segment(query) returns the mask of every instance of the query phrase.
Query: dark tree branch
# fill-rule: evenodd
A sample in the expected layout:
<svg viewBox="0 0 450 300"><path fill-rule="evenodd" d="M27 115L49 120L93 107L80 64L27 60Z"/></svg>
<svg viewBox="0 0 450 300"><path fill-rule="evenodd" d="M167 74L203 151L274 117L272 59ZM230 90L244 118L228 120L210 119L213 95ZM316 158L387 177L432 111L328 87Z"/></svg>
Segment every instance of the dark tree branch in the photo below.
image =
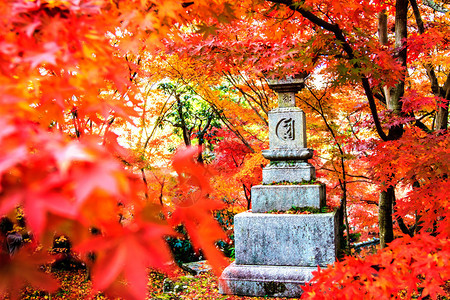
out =
<svg viewBox="0 0 450 300"><path fill-rule="evenodd" d="M424 66L426 70L428 76L430 80L431 85L431 89L433 93L433 94L438 95L439 93L439 86L436 74L432 64L428 63L427 62ZM410 3L412 7L416 21L419 33L422 34L425 32L424 24L416 0L409 0Z"/></svg>
<svg viewBox="0 0 450 300"><path fill-rule="evenodd" d="M424 4L436 11L442 13L447 13L449 11L448 9L437 4L432 0L424 0Z"/></svg>
<svg viewBox="0 0 450 300"><path fill-rule="evenodd" d="M450 94L450 74L449 74L443 87L441 90L440 96L445 99L443 100L445 101L440 101L438 102L439 106L437 115L436 120L436 129L439 130L443 130L447 129L448 123L449 106Z"/></svg>
<svg viewBox="0 0 450 300"><path fill-rule="evenodd" d="M144 168L141 168L141 173L142 179L145 185L145 197L147 201L149 199L148 190L148 184L147 179L146 177Z"/></svg>
<svg viewBox="0 0 450 300"><path fill-rule="evenodd" d="M272 2L287 5L289 8L298 12L304 17L313 23L323 28L324 29L333 33L347 55L347 59L351 60L355 58L353 49L347 41L345 37L343 32L337 24L329 23L313 14L313 13L301 7L301 3L295 2L294 4L292 0L269 0ZM368 78L361 74L361 82L367 98L372 116L374 121L377 132L382 140L385 141L392 139L387 136L384 132L379 119L375 101L374 97ZM358 62L354 62L353 65L356 69L362 68Z"/></svg>

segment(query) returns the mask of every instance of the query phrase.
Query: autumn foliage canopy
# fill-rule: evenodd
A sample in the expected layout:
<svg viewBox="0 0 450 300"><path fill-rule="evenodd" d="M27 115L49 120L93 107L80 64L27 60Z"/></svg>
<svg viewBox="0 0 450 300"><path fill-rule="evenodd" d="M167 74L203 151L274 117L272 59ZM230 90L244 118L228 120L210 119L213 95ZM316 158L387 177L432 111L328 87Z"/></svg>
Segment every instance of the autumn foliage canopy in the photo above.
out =
<svg viewBox="0 0 450 300"><path fill-rule="evenodd" d="M450 226L448 104L450 97L450 18L447 1L314 1L268 0L220 1L54 0L9 0L0 2L0 216L23 216L30 239L14 256L0 251L0 291L17 299L24 284L52 292L58 289L58 282L39 268L55 259L47 253L56 235L68 235L81 257L95 253L96 260L85 259L92 271L93 290L128 299L145 299L148 267L171 273L174 264L165 237L179 235L172 228L183 223L195 248L206 256L218 276L227 262L214 243L228 238L211 213L235 205L242 210L250 206L250 187L259 183L261 167L266 163L259 153L267 144L267 112L276 105L275 96L268 88L265 78L303 73L309 76L297 103L307 114L309 147L316 149L314 161L320 179L328 185L328 205L340 207L347 256L332 266L318 271L310 286L305 286L304 298L329 299L427 297L436 298L449 292ZM350 251L351 235L356 233L366 238L380 235L383 249L362 255ZM186 146L168 151L168 143L177 133ZM138 134L137 142L120 140L132 126ZM174 132L161 131L157 138L155 132L172 124Z"/></svg>

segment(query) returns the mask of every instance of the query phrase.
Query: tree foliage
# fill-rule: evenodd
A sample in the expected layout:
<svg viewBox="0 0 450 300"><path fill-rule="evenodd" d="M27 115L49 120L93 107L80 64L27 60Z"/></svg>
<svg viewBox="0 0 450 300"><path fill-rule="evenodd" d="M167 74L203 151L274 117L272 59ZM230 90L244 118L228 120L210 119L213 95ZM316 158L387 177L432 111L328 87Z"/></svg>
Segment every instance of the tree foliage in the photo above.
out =
<svg viewBox="0 0 450 300"><path fill-rule="evenodd" d="M315 162L321 179L329 184L329 204L348 211L347 238L351 227L367 236L380 233L383 249L364 258L349 257L317 273L312 287L306 289L305 297L316 297L362 295L388 298L415 295L436 298L450 279L445 267L448 263L449 210L448 183L449 164L448 103L450 98L449 17L445 2L407 0L362 2L354 1L303 0L185 1L10 0L0 3L0 143L0 215L15 216L17 206L25 213L26 227L34 238L14 256L1 253L0 290L15 297L26 282L51 291L58 288L54 281L36 268L49 260L45 254L56 234L70 235L77 250L84 253L95 252L97 259L92 264L94 288L127 298L141 299L145 296L147 267L167 269L171 257L163 238L174 234L172 227L183 222L196 248L203 251L218 273L225 262L213 243L226 237L210 212L223 208L224 202L250 204L250 187L259 182L260 170L265 162L258 153L266 145L267 112L276 105L266 82L266 77L290 75L301 72L308 74L307 87L298 97L298 104L307 112L311 145L316 149ZM208 142L215 152L208 163L221 174L210 184L211 167L197 161L199 148L165 151L173 136L168 132L156 132L166 121L181 129L185 145L197 138L201 146L208 134L215 135ZM119 131L140 126L132 152L120 146ZM154 88L161 82L171 83L163 88L166 95ZM170 160L177 175L162 166ZM379 224L374 223L374 214L378 214ZM93 229L101 235L91 235Z"/></svg>
<svg viewBox="0 0 450 300"><path fill-rule="evenodd" d="M402 291L435 298L449 278L444 272L439 272L438 280L433 283L427 269L413 274L408 272L398 281L390 280L388 274L395 274L393 264L412 266L398 249L410 249L413 243L418 258L435 252L444 264L449 259L444 246L448 238L448 195L444 192L448 187L448 108L450 80L448 55L449 47L447 38L449 27L448 11L435 9L436 5L428 2L404 1L376 1L364 4L335 1L306 1L274 0L257 3L249 14L217 27L214 35L201 32L181 32L181 39L168 42L170 50L195 58L214 69L221 69L236 76L241 69L248 73L282 76L303 72L310 74L306 90L299 95L298 103L309 115L310 133L318 134L311 139L319 154L315 162L319 167L319 175L325 175L324 180L339 188L339 192L330 191L336 195L342 209L349 207L349 225L371 234L379 233L384 250L364 260L355 260L350 258L332 269L336 277L329 277L331 273L320 272L313 281L323 282L321 293L326 297L335 296L338 290L344 295L363 292L369 297L376 295L388 298L402 296ZM366 277L362 278L360 264L385 260L386 273L379 268L364 269ZM312 286L309 296L318 297ZM378 216L378 224L372 222L374 214ZM342 276L352 281L339 281Z"/></svg>

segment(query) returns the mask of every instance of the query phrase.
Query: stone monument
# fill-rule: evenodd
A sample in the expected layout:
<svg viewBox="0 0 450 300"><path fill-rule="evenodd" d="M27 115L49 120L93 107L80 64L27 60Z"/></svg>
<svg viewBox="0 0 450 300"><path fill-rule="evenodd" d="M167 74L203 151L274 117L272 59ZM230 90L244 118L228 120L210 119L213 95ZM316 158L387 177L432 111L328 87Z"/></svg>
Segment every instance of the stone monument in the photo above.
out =
<svg viewBox="0 0 450 300"><path fill-rule="evenodd" d="M234 219L235 249L235 262L226 268L219 279L219 291L224 294L231 294L252 296L299 297L303 292L301 287L312 278L312 272L321 267L334 263L338 249L338 230L336 213L295 214L279 213L294 208L316 208L320 210L325 207L325 185L315 183L315 168L307 162L313 155L313 150L307 148L305 115L301 109L295 106L295 95L304 85L304 78L287 77L281 80L269 80L269 87L278 93L278 107L269 112L269 149L262 152L263 156L271 161L263 170L263 184L252 187L252 210L236 215Z"/></svg>

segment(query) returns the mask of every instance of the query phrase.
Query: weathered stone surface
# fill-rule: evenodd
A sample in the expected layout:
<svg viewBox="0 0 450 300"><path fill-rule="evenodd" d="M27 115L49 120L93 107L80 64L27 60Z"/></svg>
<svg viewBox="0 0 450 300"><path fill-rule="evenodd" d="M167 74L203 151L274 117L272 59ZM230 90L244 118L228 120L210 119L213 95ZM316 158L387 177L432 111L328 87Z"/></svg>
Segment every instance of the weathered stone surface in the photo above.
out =
<svg viewBox="0 0 450 300"><path fill-rule="evenodd" d="M291 92L286 92L288 93L279 93L278 96L278 106L281 107L295 107L295 93Z"/></svg>
<svg viewBox="0 0 450 300"><path fill-rule="evenodd" d="M301 74L297 74L294 76L287 76L283 78L279 78L273 79L268 78L268 84L271 89L278 93L286 93L288 92L295 93L299 91L304 87L304 83L305 79L308 75L304 73L299 73Z"/></svg>
<svg viewBox="0 0 450 300"><path fill-rule="evenodd" d="M261 265L284 266L324 266L335 262L338 242L336 213L310 214L274 214L243 212L234 217L235 249L236 265Z"/></svg>
<svg viewBox="0 0 450 300"><path fill-rule="evenodd" d="M281 162L271 163L262 170L263 184L267 184L283 182L294 182L311 181L316 179L316 175L315 168L311 164L304 162L300 161L296 162L284 161L279 161Z"/></svg>
<svg viewBox="0 0 450 300"><path fill-rule="evenodd" d="M251 265L238 265L233 263L226 268L219 279L219 292L223 294L231 294L264 297L264 296L281 297L300 297L303 291L300 287L312 278L312 272L318 269L315 267L263 266Z"/></svg>
<svg viewBox="0 0 450 300"><path fill-rule="evenodd" d="M284 211L289 210L292 206L301 207L310 207L321 208L325 206L326 196L325 186L321 184L309 184L305 185L263 185L253 186L251 190L252 208L252 212L257 213L265 212L273 210L277 210Z"/></svg>
<svg viewBox="0 0 450 300"><path fill-rule="evenodd" d="M306 133L306 127L305 114L300 108L294 107L285 107L283 108L276 108L270 111L268 115L269 121L269 141L270 149L273 150L287 148L307 148Z"/></svg>

